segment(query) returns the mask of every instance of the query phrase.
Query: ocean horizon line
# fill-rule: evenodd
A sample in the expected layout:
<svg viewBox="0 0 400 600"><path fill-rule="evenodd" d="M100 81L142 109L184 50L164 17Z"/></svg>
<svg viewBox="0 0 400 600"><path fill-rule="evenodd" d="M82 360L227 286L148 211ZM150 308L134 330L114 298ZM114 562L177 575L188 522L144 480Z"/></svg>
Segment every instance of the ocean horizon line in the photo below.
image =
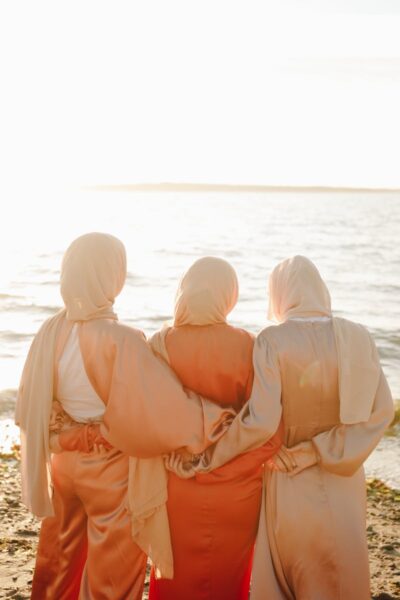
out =
<svg viewBox="0 0 400 600"><path fill-rule="evenodd" d="M127 192L153 192L157 191L162 192L224 192L251 193L339 193L400 193L400 188L335 186L290 186L268 185L236 184L231 184L217 183L218 184L200 183L162 182L154 183L145 183L125 184L103 184L85 185L81 186L82 191Z"/></svg>

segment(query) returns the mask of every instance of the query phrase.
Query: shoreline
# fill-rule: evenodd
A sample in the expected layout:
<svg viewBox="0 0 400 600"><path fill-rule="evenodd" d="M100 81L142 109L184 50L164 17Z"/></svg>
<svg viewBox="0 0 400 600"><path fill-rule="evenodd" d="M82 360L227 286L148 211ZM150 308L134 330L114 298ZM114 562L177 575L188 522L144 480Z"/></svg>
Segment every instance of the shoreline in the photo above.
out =
<svg viewBox="0 0 400 600"><path fill-rule="evenodd" d="M396 194L400 193L400 188L385 188L379 187L375 188L365 187L332 186L318 185L291 186L246 184L204 183L162 182L155 183L117 184L104 184L84 185L79 188L83 191L106 192L214 192L237 193L383 193Z"/></svg>
<svg viewBox="0 0 400 600"><path fill-rule="evenodd" d="M20 482L18 448L9 454L1 454L2 461L0 467L0 598L13 598L17 600L29 599L39 532L40 521L29 513L20 501ZM400 541L396 533L400 526L400 490L391 489L379 480L367 480L367 531L370 561L372 597L376 600L393 600L400 598ZM143 595L143 600L148 599L148 575Z"/></svg>

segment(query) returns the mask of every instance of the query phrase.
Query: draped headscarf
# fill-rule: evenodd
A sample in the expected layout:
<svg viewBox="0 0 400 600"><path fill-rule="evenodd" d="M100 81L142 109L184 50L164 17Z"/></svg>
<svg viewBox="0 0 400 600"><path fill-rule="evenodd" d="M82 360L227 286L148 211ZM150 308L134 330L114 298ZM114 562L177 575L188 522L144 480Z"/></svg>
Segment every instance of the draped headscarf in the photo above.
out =
<svg viewBox="0 0 400 600"><path fill-rule="evenodd" d="M342 424L349 424L368 421L379 381L380 373L379 357L373 340L366 328L359 324L341 318L333 317L332 321L338 357L338 372L340 404L340 416ZM316 266L305 256L294 256L278 264L271 273L269 281L269 308L268 315L270 319L280 323L292 318L322 316L331 317L331 303L329 291Z"/></svg>
<svg viewBox="0 0 400 600"><path fill-rule="evenodd" d="M178 327L184 325L207 325L226 322L226 318L237 302L238 296L238 280L234 269L226 260L215 257L204 257L195 261L183 276L179 284L175 302L174 319L174 325Z"/></svg>
<svg viewBox="0 0 400 600"><path fill-rule="evenodd" d="M66 316L68 320L77 321L83 321L100 318L116 318L112 308L115 299L121 291L124 285L126 277L126 255L124 246L121 241L109 234L97 233L90 233L77 238L68 248L63 258L61 270L60 290L67 312Z"/></svg>
<svg viewBox="0 0 400 600"><path fill-rule="evenodd" d="M67 250L63 259L61 273L61 292L66 307L44 323L32 342L25 364L18 393L15 420L21 431L21 454L22 500L31 512L40 517L50 516L54 514L51 497L50 453L49 444L49 423L54 390L54 381L56 357L61 349L60 341L66 340L74 322L103 318L117 318L112 309L114 300L123 287L126 275L126 258L124 246L116 237L102 233L89 233L76 239Z"/></svg>
<svg viewBox="0 0 400 600"><path fill-rule="evenodd" d="M285 260L276 266L269 277L269 302L268 319L280 322L284 321L291 317L326 316L331 316L331 301L328 289L317 268L308 258L299 255Z"/></svg>

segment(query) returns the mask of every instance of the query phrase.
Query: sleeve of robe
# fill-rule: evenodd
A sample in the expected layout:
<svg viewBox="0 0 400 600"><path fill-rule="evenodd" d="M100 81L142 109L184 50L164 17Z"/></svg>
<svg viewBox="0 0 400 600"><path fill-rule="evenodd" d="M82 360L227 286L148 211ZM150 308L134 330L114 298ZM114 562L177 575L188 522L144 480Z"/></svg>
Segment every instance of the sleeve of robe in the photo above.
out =
<svg viewBox="0 0 400 600"><path fill-rule="evenodd" d="M314 437L312 441L317 453L317 458L321 467L335 474L345 476L351 476L358 470L379 442L385 430L392 421L394 414L394 407L392 397L385 377L381 369L381 374L370 417L367 422L348 425L339 425Z"/></svg>
<svg viewBox="0 0 400 600"><path fill-rule="evenodd" d="M109 394L103 421L102 434L109 443L129 455L141 458L148 458L168 453L181 448L195 454L203 451L205 447L219 439L235 415L233 409L222 408L192 392L184 390L176 376L163 360L155 356L142 336L126 334L122 343L113 345L113 369Z"/></svg>
<svg viewBox="0 0 400 600"><path fill-rule="evenodd" d="M196 472L208 472L226 463L237 455L265 444L277 431L282 416L281 395L281 382L277 352L264 335L260 334L256 340L253 353L254 379L251 395L248 401L234 420L225 434L213 447L206 450L196 468ZM276 451L276 441L271 440L271 444L275 444Z"/></svg>

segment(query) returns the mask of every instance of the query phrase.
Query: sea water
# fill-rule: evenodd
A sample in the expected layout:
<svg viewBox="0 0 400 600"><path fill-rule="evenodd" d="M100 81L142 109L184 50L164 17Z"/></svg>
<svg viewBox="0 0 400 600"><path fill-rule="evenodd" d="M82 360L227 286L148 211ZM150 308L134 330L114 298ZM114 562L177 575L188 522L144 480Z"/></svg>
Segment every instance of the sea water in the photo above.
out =
<svg viewBox="0 0 400 600"><path fill-rule="evenodd" d="M276 263L295 254L305 255L316 263L331 292L333 313L365 324L375 339L394 399L400 399L400 193L343 193L311 192L305 193L159 192L80 191L74 190L13 199L8 202L7 218L2 225L0 244L2 263L0 277L0 425L10 441L14 434L10 421L14 407L16 390L24 360L33 336L45 319L56 312L62 304L59 292L59 273L63 253L74 237L90 231L103 231L117 236L125 243L128 257L128 274L126 286L114 305L121 320L150 334L171 318L177 284L184 270L197 258L207 255L220 256L230 261L237 271L240 284L240 300L230 316L230 322L256 333L267 325L267 287L268 275ZM400 434L385 438L367 462L367 473L382 478L393 486L400 487Z"/></svg>

